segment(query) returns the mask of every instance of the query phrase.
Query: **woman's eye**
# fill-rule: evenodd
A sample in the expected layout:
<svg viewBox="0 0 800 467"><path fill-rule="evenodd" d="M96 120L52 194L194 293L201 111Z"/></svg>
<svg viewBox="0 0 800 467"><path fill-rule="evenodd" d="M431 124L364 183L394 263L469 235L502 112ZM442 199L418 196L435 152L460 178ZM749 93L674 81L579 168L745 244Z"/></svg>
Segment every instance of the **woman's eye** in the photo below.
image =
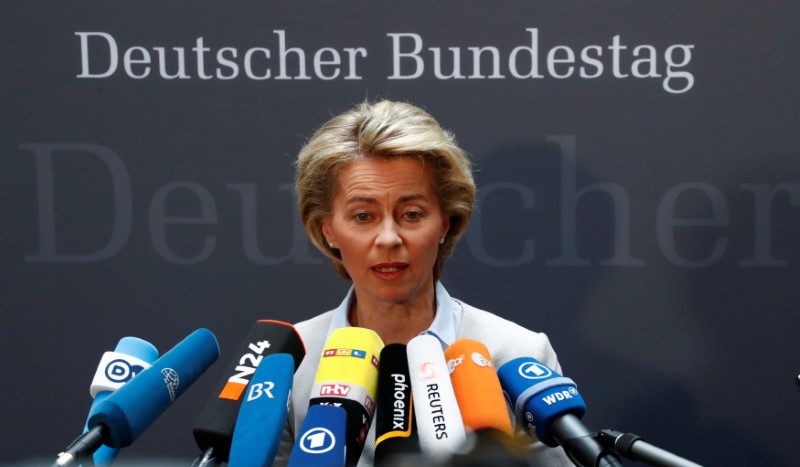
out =
<svg viewBox="0 0 800 467"><path fill-rule="evenodd" d="M360 212L362 213L357 213L353 216L356 221L361 222L365 222L369 220L369 215L366 213Z"/></svg>
<svg viewBox="0 0 800 467"><path fill-rule="evenodd" d="M409 220L416 220L420 218L422 214L416 211L410 211L406 213L406 218Z"/></svg>

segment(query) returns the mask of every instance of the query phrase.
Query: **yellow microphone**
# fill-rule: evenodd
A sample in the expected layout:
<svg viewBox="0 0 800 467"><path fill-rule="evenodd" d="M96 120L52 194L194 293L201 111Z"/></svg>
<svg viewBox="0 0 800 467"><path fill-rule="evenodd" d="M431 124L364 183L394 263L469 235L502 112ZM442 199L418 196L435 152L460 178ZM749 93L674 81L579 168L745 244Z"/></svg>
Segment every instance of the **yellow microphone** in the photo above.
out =
<svg viewBox="0 0 800 467"><path fill-rule="evenodd" d="M348 327L334 330L325 344L313 385L309 405L330 405L342 407L347 414L346 428L347 462L357 463L362 451L368 430L372 421L375 410L380 352L384 346L383 342L376 332L370 329L355 327Z"/></svg>

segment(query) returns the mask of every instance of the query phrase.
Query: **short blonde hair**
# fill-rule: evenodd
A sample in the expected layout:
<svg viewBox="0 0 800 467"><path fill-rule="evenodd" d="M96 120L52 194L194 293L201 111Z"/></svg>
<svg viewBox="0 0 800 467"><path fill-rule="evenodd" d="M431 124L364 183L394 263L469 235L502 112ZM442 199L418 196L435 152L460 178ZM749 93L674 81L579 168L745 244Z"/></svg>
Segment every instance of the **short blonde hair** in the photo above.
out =
<svg viewBox="0 0 800 467"><path fill-rule="evenodd" d="M440 277L445 259L451 255L458 241L465 232L475 203L476 189L471 170L471 164L466 154L457 144L452 134L442 128L430 114L412 104L382 100L374 103L365 102L333 118L321 126L302 148L297 157L295 186L302 222L311 241L331 262L334 268L342 277L350 279L338 251L328 245L322 231L322 224L332 213L332 201L338 187L338 176L342 167L366 158L385 158L414 157L432 165L434 189L440 201L442 211L449 220L449 229L439 252L433 271L435 281Z"/></svg>

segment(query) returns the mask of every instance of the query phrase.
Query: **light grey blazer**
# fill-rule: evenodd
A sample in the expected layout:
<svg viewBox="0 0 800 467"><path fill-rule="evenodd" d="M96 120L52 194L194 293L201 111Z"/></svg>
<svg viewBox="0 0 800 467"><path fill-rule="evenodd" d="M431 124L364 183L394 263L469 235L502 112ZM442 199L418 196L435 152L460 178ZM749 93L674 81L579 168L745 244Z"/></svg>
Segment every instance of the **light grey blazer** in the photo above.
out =
<svg viewBox="0 0 800 467"><path fill-rule="evenodd" d="M462 322L456 339L467 338L481 342L489 349L495 369L515 358L527 356L532 357L560 373L561 369L554 350L545 334L531 331L493 314L473 307L460 301L453 299L463 309ZM295 374L286 426L274 465L286 465L294 443L296 433L301 427L307 411L309 398L333 314L333 310L294 325L306 346L306 356ZM531 443L531 456L538 466L573 466L561 448L550 448L538 441ZM371 424L358 467L374 466L375 424ZM512 409L508 407L512 425L516 427ZM529 436L517 427L515 431L518 436Z"/></svg>

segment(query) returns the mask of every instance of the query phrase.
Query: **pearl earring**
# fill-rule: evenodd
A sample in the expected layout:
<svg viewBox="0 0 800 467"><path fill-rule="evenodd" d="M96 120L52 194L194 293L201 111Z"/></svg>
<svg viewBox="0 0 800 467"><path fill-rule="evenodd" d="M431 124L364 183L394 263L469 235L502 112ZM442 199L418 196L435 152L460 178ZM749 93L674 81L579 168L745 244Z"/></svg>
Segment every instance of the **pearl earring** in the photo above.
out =
<svg viewBox="0 0 800 467"><path fill-rule="evenodd" d="M439 244L443 244L445 241L445 237L442 237L439 242Z"/></svg>

